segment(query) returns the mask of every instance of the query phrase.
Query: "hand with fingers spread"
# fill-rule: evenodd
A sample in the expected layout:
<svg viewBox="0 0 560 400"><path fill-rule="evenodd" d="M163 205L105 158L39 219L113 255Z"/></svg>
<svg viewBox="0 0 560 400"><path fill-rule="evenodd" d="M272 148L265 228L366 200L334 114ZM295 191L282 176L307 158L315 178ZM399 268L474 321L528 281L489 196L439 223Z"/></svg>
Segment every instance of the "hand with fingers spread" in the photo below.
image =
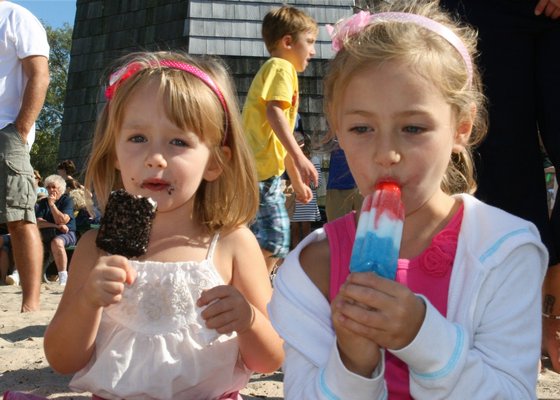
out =
<svg viewBox="0 0 560 400"><path fill-rule="evenodd" d="M251 329L255 320L255 311L253 307L235 287L230 285L221 285L203 292L197 302L197 306L206 308L202 311L201 315L205 322L207 328L214 329L221 334L229 334L235 331L239 334L243 334Z"/></svg>
<svg viewBox="0 0 560 400"><path fill-rule="evenodd" d="M91 306L96 308L101 307L105 307L120 302L126 286L133 284L136 278L136 270L130 267L128 260L125 257L117 255L100 257L98 262L91 271L87 280L84 285L83 289L84 297Z"/></svg>

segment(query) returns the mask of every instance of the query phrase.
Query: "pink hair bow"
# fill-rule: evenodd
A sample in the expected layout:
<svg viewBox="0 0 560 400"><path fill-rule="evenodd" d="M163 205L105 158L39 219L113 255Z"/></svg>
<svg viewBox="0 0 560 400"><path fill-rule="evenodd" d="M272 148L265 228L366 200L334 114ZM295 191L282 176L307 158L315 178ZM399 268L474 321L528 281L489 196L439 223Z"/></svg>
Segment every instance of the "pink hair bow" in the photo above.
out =
<svg viewBox="0 0 560 400"><path fill-rule="evenodd" d="M374 14L365 11L361 11L348 18L338 21L335 26L327 25L327 29L332 41L332 47L335 52L340 51L344 46L344 42L347 38L355 35L371 24L376 23L390 22L413 23L431 31L439 35L449 42L460 54L465 64L469 85L471 84L473 75L473 67L470 55L462 40L448 27L438 22L424 16L410 13L398 12L386 12Z"/></svg>
<svg viewBox="0 0 560 400"><path fill-rule="evenodd" d="M336 26L328 25L326 27L332 41L332 47L335 52L340 51L344 46L344 40L348 37L352 36L361 31L372 22L372 14L365 11L361 11L348 18L339 21L334 25Z"/></svg>
<svg viewBox="0 0 560 400"><path fill-rule="evenodd" d="M109 85L105 91L105 96L108 100L112 99L114 95L116 90L120 85L120 84L143 68L142 64L135 62L130 64L123 67L117 71L112 74L109 79Z"/></svg>

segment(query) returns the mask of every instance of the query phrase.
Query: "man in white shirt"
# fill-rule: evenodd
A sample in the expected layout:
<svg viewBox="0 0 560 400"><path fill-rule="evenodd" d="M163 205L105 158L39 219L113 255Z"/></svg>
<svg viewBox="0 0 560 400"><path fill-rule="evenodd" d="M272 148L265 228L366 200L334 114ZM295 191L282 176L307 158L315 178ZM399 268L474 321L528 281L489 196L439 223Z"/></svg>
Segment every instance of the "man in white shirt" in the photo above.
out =
<svg viewBox="0 0 560 400"><path fill-rule="evenodd" d="M13 255L20 277L23 295L21 312L38 311L40 304L40 291L43 251L40 234L36 224L34 209L36 198L33 169L30 162L29 151L35 137L35 122L44 102L49 82L48 58L49 54L49 47L45 30L37 18L25 8L5 0L0 0L0 223L6 224L11 237Z"/></svg>

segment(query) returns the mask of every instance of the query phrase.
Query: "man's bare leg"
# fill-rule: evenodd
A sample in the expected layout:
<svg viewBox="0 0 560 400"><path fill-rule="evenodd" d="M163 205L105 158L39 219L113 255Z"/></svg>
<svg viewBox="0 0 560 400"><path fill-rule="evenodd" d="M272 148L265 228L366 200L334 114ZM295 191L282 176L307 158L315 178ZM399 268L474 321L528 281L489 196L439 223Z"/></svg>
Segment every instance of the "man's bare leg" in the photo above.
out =
<svg viewBox="0 0 560 400"><path fill-rule="evenodd" d="M17 267L22 288L22 305L21 312L25 312L38 311L40 307L40 301L41 279L43 256L43 248L40 233L36 224L26 221L8 222L8 230L11 236L11 242L14 262Z"/></svg>
<svg viewBox="0 0 560 400"><path fill-rule="evenodd" d="M68 257L65 248L63 239L58 238L54 238L56 239L51 240L50 247L51 245L51 252L58 272L67 271Z"/></svg>

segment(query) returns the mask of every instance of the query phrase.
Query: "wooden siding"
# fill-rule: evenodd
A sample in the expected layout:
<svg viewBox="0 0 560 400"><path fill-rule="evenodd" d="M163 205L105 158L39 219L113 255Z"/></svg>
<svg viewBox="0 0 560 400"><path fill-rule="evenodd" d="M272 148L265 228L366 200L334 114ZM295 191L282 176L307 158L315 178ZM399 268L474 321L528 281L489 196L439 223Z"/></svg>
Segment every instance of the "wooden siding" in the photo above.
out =
<svg viewBox="0 0 560 400"><path fill-rule="evenodd" d="M277 1L213 1L191 0L188 20L189 52L196 54L213 54L230 56L269 57L261 38L261 22L267 12L279 5ZM352 2L336 0L334 1L294 1L289 3L301 9L314 18L320 26L318 40L316 46L316 59L329 59L333 55L329 38L325 28L325 24L331 24L350 13Z"/></svg>

